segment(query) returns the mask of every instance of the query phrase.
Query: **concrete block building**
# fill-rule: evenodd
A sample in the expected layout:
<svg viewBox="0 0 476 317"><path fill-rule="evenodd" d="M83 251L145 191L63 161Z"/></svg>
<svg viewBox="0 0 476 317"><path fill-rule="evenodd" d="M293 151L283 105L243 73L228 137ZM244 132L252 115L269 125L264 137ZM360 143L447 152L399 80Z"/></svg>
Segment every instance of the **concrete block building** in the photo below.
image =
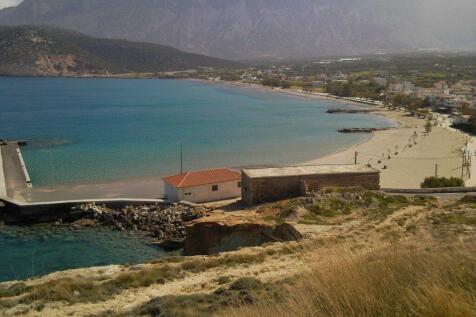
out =
<svg viewBox="0 0 476 317"><path fill-rule="evenodd" d="M280 200L288 198L300 196L309 191L316 191L324 188L335 187L352 187L359 186L371 190L376 190L380 189L380 171L365 166L357 165L321 165L319 166L298 166L260 169L246 169L242 171L242 199L245 204L252 205Z"/></svg>
<svg viewBox="0 0 476 317"><path fill-rule="evenodd" d="M227 168L220 168L215 169L187 172L180 175L174 175L163 178L165 190L166 199L170 201L187 201L195 203L203 203L236 198L241 195L241 173L235 170Z"/></svg>

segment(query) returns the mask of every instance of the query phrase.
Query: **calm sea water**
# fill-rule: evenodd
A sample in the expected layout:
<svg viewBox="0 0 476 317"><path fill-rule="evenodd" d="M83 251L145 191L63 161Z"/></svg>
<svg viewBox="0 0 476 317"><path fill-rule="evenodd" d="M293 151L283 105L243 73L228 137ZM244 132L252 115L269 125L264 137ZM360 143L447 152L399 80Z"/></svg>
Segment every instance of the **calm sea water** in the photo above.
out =
<svg viewBox="0 0 476 317"><path fill-rule="evenodd" d="M163 256L164 252L157 248L148 245L138 236L121 232L98 228L75 230L62 227L53 227L49 225L39 225L31 227L18 227L6 226L0 227L0 248L1 252L0 261L0 281L14 280L47 274L56 271L76 268L127 263L133 264L140 263Z"/></svg>
<svg viewBox="0 0 476 317"><path fill-rule="evenodd" d="M364 135L340 134L336 130L345 127L372 127L389 126L389 122L381 117L365 115L331 115L324 113L328 108L339 105L330 101L306 100L295 97L242 88L188 81L158 80L29 78L0 78L0 138L26 139L31 143L22 150L34 185L41 185L114 179L139 176L162 175L177 172L179 165L179 142L183 142L185 169L191 169L224 166L239 166L261 164L277 164L296 163L315 158L362 140Z"/></svg>
<svg viewBox="0 0 476 317"><path fill-rule="evenodd" d="M365 135L341 134L336 130L346 127L379 127L392 125L382 117L365 115L330 115L325 113L328 108L342 105L328 101L312 100L248 89L188 81L153 80L28 78L0 78L0 138L26 139L30 144L22 149L34 186L73 182L81 182L166 174L177 172L179 165L178 142L183 142L185 167L189 169L225 166L298 163L324 155L362 140ZM162 251L147 245L139 238L122 233L99 229L74 231L46 226L29 227L0 227L0 281L29 277L65 269L119 263L136 263L162 256Z"/></svg>

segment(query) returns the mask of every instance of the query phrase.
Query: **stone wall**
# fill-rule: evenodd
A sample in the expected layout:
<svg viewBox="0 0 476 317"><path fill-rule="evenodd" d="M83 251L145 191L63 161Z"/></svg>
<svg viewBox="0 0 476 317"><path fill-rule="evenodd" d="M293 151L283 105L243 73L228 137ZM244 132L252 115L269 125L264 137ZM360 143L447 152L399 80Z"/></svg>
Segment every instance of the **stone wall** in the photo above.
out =
<svg viewBox="0 0 476 317"><path fill-rule="evenodd" d="M245 204L249 205L253 205L301 196L307 191L316 191L324 188L335 187L352 187L359 186L371 190L376 190L380 189L380 174L377 172L373 173L358 173L322 174L298 176L271 177L257 178L249 178L246 174L242 173L242 199Z"/></svg>

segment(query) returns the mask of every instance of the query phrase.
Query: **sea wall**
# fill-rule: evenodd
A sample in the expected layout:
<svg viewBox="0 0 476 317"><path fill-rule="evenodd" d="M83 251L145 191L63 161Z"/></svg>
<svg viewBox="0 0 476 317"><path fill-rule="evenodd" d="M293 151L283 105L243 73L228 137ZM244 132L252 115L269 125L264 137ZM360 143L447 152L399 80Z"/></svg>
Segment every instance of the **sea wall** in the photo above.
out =
<svg viewBox="0 0 476 317"><path fill-rule="evenodd" d="M157 204L168 203L164 200L160 199L130 199L126 198L110 199L82 200L58 201L31 203L18 201L8 198L0 198L5 206L2 213L0 213L0 220L8 224L36 223L43 222L51 222L65 217L74 213L73 207L87 203L95 203L106 207L119 209L128 206L137 206L151 204Z"/></svg>

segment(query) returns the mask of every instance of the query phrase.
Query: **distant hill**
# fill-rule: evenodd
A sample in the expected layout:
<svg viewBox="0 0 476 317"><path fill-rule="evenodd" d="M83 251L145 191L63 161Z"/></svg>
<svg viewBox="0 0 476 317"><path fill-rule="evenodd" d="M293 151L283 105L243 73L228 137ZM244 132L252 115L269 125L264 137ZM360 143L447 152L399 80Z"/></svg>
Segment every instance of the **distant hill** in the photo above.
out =
<svg viewBox="0 0 476 317"><path fill-rule="evenodd" d="M476 50L476 0L470 0L23 0L18 6L0 10L0 25L46 25L76 30L88 35L105 38L116 38L162 44L190 52L237 60L275 57L280 58L311 57L327 55L349 55L382 52L391 53L429 48L456 50Z"/></svg>
<svg viewBox="0 0 476 317"><path fill-rule="evenodd" d="M201 55L188 53L167 46L121 40L103 39L91 37L74 31L68 31L50 27L28 26L19 26L17 27L0 27L0 75L41 76L61 75L72 76L86 74L100 75L136 72L150 72L177 71L205 67L231 67L237 65L233 62Z"/></svg>

